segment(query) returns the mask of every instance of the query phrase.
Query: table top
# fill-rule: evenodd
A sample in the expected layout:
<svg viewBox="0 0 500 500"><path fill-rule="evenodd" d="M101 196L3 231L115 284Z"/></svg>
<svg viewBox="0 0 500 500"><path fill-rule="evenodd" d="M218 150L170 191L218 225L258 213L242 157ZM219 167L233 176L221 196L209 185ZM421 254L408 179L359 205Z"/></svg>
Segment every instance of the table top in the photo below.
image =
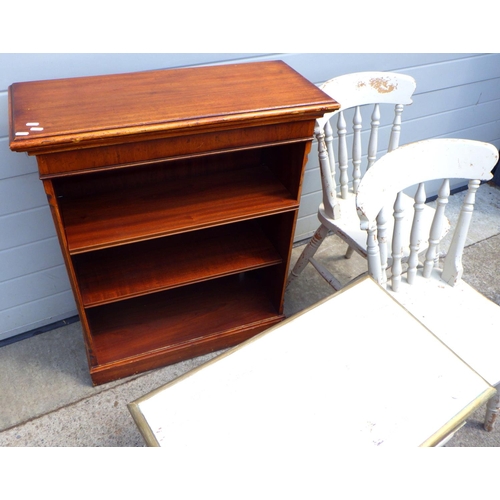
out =
<svg viewBox="0 0 500 500"><path fill-rule="evenodd" d="M464 421L466 417L494 393L494 389L442 343L370 278L365 278L304 311L130 404L129 409L148 445L168 447L172 452L189 455L213 447L224 453L241 459L259 451L279 454L296 453L328 453L339 446L398 447L431 446L437 444Z"/></svg>
<svg viewBox="0 0 500 500"><path fill-rule="evenodd" d="M178 134L183 131L192 134L199 130L260 124L307 117L313 119L338 108L338 103L282 61L267 61L250 63L158 70L109 75L13 83L9 88L10 130L10 148L15 151L40 151L57 148L74 149L99 140L101 146L108 138L143 136L147 134Z"/></svg>

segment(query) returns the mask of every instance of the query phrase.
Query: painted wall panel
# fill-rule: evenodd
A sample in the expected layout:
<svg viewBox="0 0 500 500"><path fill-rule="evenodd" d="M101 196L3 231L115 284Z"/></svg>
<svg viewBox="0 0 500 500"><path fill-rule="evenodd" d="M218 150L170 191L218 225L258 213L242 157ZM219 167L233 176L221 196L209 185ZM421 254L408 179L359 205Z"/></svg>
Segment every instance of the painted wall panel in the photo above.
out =
<svg viewBox="0 0 500 500"><path fill-rule="evenodd" d="M413 98L413 103L405 108L403 115L405 121L424 116L429 116L456 109L488 103L500 99L500 78L494 78L494 79L475 82L461 86L441 89L427 93L415 94Z"/></svg>
<svg viewBox="0 0 500 500"><path fill-rule="evenodd" d="M401 68L400 71L408 74L414 77L417 82L417 93L422 93L444 88L453 87L464 85L474 82L486 80L499 77L500 73L499 54L491 54L489 55L480 55L476 57L466 57L462 59L456 59L442 62L438 65L424 65L416 67Z"/></svg>
<svg viewBox="0 0 500 500"><path fill-rule="evenodd" d="M321 189L320 171L319 168L314 168L310 167L304 174L302 189L302 196Z"/></svg>
<svg viewBox="0 0 500 500"><path fill-rule="evenodd" d="M0 140L0 182L4 179L12 177L24 175L30 173L37 173L37 163L35 158L23 153L16 154L10 151L8 137L2 137Z"/></svg>
<svg viewBox="0 0 500 500"><path fill-rule="evenodd" d="M56 233L51 216L49 207L47 206L0 217L0 250L8 249L42 240L50 237L54 237Z"/></svg>
<svg viewBox="0 0 500 500"><path fill-rule="evenodd" d="M286 54L281 58L311 81L315 83L322 83L328 79L348 73L367 71L394 71L403 69L410 74L409 68L418 68L422 65L439 65L449 61L460 60L473 57L473 54L421 54L417 53L409 54L338 54L324 53L322 54Z"/></svg>
<svg viewBox="0 0 500 500"><path fill-rule="evenodd" d="M12 82L78 77L151 70L156 69L203 65L218 63L227 63L233 61L243 61L247 59L254 59L260 55L268 58L270 54L236 53L221 54L185 53L176 54L146 53L128 54L112 53L84 54L65 53L59 54L30 54L21 53L17 54L0 54L0 66L3 70L0 74L0 90L5 90Z"/></svg>
<svg viewBox="0 0 500 500"><path fill-rule="evenodd" d="M54 267L30 274L25 276L0 283L0 296L2 296L2 306L6 309L21 305L26 302L31 302L63 292L69 289L69 283L66 271L64 265L59 265Z"/></svg>
<svg viewBox="0 0 500 500"><path fill-rule="evenodd" d="M28 331L48 325L64 319L70 318L76 314L75 304L71 290L70 290L38 300L34 302L26 302L19 306L12 308L0 310L0 341Z"/></svg>
<svg viewBox="0 0 500 500"><path fill-rule="evenodd" d="M8 135L8 119L9 121L8 112L8 94L6 90L7 86L3 88L0 86L0 135Z"/></svg>
<svg viewBox="0 0 500 500"><path fill-rule="evenodd" d="M37 173L26 174L26 175L8 178L0 182L0 198L2 201L0 204L0 216L41 207L45 207L47 203L47 199L40 180ZM22 192L22 196L18 195Z"/></svg>
<svg viewBox="0 0 500 500"><path fill-rule="evenodd" d="M61 264L62 260L62 255L58 241L56 237L46 239L0 251L0 274L4 281L10 280L46 269L54 267Z"/></svg>
<svg viewBox="0 0 500 500"><path fill-rule="evenodd" d="M232 54L0 54L0 340L76 314L75 307L42 185L38 178L36 160L24 154L12 153L8 147L8 113L7 88L12 82L94 75L165 68L277 59L282 59L316 85L332 77L351 72L374 70L398 71L412 75L417 81L414 103L405 109L401 144L431 137L459 137L488 141L500 147L500 54L303 54ZM318 226L316 212L322 197L316 144L313 144L304 178L301 203L295 238L297 242L310 237ZM391 121L385 118L382 122L380 156L385 150ZM362 115L369 120L369 112Z"/></svg>

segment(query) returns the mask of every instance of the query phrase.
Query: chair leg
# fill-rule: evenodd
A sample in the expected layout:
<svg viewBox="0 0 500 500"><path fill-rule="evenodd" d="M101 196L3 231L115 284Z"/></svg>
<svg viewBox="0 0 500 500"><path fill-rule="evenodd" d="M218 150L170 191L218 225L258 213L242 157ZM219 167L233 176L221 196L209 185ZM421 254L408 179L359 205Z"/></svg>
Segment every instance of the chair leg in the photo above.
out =
<svg viewBox="0 0 500 500"><path fill-rule="evenodd" d="M310 259L314 256L316 252L328 233L328 228L323 225L321 225L317 230L314 235L304 249L297 261L288 278L287 287L297 277L298 277L309 262Z"/></svg>
<svg viewBox="0 0 500 500"><path fill-rule="evenodd" d="M345 256L346 259L350 259L352 256L354 252L354 248L350 246L349 246L346 251Z"/></svg>
<svg viewBox="0 0 500 500"><path fill-rule="evenodd" d="M500 412L500 396L498 392L498 386L497 388L497 393L492 397L488 400L484 425L485 430L489 432L493 430L495 422L497 417Z"/></svg>

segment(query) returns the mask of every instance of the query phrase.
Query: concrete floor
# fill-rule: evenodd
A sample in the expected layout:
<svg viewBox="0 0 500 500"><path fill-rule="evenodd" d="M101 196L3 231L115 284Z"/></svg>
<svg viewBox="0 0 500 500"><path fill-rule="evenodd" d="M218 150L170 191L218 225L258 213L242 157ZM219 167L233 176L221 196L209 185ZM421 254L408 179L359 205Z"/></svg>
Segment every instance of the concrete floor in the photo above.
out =
<svg viewBox="0 0 500 500"><path fill-rule="evenodd" d="M88 374L80 323L77 322L0 348L0 447L144 447L144 442L127 408L127 403L132 401L212 358L215 353L93 388ZM500 306L500 276L498 264L500 253L500 188L484 184L478 192L476 209L473 221L474 227L464 255L464 279ZM334 292L309 265L300 278L292 284L287 292L285 313L290 316ZM336 237L329 237L317 254L318 259L335 271L337 277L343 285L366 270L366 262L355 254L351 260L344 260L345 245ZM480 408L446 446L463 447L500 447L500 425L490 434L481 428L485 408ZM463 192L451 197L448 209L450 219L456 216ZM300 254L304 246L298 246L293 251L292 265Z"/></svg>

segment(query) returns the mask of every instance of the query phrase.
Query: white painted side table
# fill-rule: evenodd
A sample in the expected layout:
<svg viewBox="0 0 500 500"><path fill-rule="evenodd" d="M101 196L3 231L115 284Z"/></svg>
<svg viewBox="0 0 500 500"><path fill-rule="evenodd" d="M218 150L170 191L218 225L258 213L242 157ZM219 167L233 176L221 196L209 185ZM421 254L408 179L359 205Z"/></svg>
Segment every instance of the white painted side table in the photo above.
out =
<svg viewBox="0 0 500 500"><path fill-rule="evenodd" d="M244 463L257 453L287 454L296 453L322 456L341 446L360 447L409 447L438 445L459 428L473 411L493 394L494 389L444 345L370 278L365 278L320 303L272 328L164 386L129 404L132 415L148 445L169 447L170 452L187 457L207 449L216 449L225 456Z"/></svg>

